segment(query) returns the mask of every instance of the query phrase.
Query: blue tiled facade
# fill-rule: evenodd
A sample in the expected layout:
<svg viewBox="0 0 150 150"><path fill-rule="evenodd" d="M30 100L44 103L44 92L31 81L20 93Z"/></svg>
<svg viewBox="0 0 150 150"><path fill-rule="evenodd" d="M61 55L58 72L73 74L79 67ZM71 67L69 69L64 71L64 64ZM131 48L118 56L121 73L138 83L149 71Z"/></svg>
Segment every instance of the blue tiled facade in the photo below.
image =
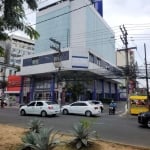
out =
<svg viewBox="0 0 150 150"><path fill-rule="evenodd" d="M40 65L38 64L52 63L54 62L54 54L50 54L48 55L44 55L36 57L28 58L24 59L23 62L23 66ZM62 60L60 61L69 60L69 51L65 51L67 52L62 52L61 57L60 59ZM37 62L33 64L33 60L37 60Z"/></svg>

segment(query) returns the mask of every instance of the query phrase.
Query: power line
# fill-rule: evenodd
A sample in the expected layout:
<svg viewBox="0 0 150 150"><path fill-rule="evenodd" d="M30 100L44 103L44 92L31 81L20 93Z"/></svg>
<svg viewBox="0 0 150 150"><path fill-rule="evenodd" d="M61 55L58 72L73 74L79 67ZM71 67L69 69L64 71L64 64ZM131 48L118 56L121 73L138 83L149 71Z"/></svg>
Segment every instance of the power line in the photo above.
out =
<svg viewBox="0 0 150 150"><path fill-rule="evenodd" d="M65 15L79 10L89 6L94 4L92 3L88 4L83 6L70 11L57 15L48 19L46 19L42 21L40 21L35 24L32 25L36 25L50 20L60 17Z"/></svg>
<svg viewBox="0 0 150 150"><path fill-rule="evenodd" d="M47 21L52 20L65 15L79 10L92 5L94 4L92 3L85 5L81 7L75 9L67 12L65 13L60 14L50 18L44 20L31 25L30 26L30 27L35 25L40 24ZM17 31L15 30L16 31L11 31L10 33Z"/></svg>

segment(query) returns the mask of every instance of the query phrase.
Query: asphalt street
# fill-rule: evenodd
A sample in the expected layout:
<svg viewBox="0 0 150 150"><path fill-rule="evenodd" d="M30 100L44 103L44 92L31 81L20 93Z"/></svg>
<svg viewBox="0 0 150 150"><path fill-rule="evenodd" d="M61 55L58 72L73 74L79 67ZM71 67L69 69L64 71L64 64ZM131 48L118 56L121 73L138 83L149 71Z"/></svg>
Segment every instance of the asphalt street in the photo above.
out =
<svg viewBox="0 0 150 150"><path fill-rule="evenodd" d="M123 115L125 110L125 104L124 102L122 103L118 103L117 112L116 110L116 115L109 115L108 112L108 107L109 106L105 105L104 114L103 112L101 116L97 117L89 117L73 115L63 115L61 114L55 117L48 117L44 118L37 116L20 116L19 113L19 109L17 108L8 108L0 109L0 123L2 124L6 124L24 127L28 127L28 122L34 118L37 118L42 121L45 126L47 127L51 127L57 130L59 130L63 132L70 133L73 127L73 125L80 121L80 120L85 119L91 120L93 122L92 129L93 130L97 131L98 134L101 139L112 141L119 142L127 144L135 145L139 146L150 147L149 137L150 131L150 129L142 127L138 124L137 120L137 116L125 115Z"/></svg>

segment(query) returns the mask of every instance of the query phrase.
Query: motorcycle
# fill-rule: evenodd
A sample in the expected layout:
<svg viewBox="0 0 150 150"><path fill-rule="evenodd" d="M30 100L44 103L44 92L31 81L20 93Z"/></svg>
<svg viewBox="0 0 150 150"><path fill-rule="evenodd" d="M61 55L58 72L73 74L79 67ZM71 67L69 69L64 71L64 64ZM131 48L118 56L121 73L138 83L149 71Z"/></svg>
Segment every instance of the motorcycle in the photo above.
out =
<svg viewBox="0 0 150 150"><path fill-rule="evenodd" d="M114 115L115 113L115 107L109 107L109 115L112 115L110 114Z"/></svg>

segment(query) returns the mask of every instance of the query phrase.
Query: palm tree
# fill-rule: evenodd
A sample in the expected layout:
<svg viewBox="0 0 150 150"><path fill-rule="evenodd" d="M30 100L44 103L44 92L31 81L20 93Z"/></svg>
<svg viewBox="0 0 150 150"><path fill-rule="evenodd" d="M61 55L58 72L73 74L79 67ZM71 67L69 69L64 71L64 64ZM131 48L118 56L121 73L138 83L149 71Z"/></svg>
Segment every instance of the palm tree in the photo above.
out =
<svg viewBox="0 0 150 150"><path fill-rule="evenodd" d="M3 14L0 17L0 40L4 40L8 39L8 34L4 31L8 30L9 31L18 30L22 31L26 34L32 39L37 39L39 36L38 32L35 30L25 22L26 16L25 11L25 7L24 9L25 3L28 7L28 8L34 11L36 10L38 6L37 5L37 0L2 0L0 3L0 14Z"/></svg>

